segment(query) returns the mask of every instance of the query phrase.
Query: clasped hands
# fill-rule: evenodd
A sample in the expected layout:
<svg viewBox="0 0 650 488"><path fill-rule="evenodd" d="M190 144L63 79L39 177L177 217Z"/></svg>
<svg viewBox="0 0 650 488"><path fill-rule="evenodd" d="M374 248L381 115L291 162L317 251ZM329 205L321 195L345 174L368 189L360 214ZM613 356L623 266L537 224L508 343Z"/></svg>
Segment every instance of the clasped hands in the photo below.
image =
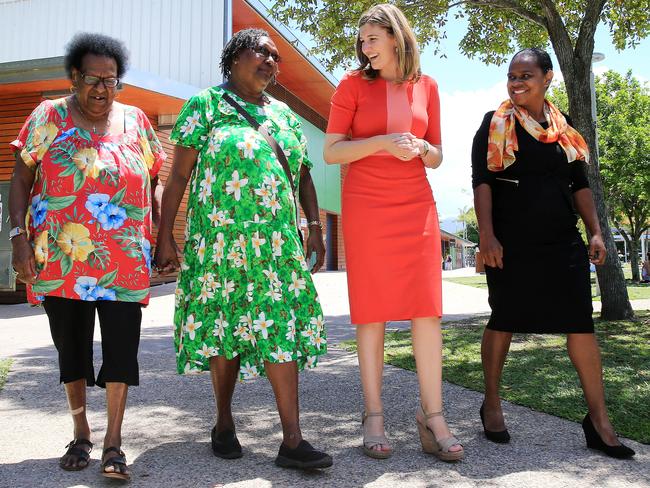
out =
<svg viewBox="0 0 650 488"><path fill-rule="evenodd" d="M403 161L409 161L415 157L419 157L422 152L422 148L423 142L412 134L407 132L405 133L398 133L386 134L384 142L384 149L394 156Z"/></svg>

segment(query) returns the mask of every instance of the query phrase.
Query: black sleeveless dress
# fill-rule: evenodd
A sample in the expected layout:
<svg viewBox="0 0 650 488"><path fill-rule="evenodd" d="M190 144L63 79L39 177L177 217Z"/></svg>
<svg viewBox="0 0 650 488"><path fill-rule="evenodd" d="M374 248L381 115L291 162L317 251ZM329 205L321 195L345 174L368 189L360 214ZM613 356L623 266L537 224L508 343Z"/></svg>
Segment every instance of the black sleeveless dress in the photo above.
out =
<svg viewBox="0 0 650 488"><path fill-rule="evenodd" d="M503 172L492 172L487 169L487 142L490 122L494 112L488 112L474 138L472 153L472 175L474 188L481 184L489 184L492 191L492 213L495 236L503 246L503 269L485 267L492 313L487 327L492 330L529 333L594 333L593 325L588 251L577 228L577 216L573 204L572 193L589 186L582 161L567 162L567 156L558 143L542 143L533 138L517 121L516 127L519 149L515 154L517 160Z"/></svg>

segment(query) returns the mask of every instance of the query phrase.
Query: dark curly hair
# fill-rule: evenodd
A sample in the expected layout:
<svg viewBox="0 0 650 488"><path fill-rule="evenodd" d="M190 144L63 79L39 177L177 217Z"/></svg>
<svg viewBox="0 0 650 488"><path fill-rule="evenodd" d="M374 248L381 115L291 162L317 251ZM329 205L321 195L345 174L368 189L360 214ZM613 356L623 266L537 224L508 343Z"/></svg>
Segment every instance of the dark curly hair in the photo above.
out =
<svg viewBox="0 0 650 488"><path fill-rule="evenodd" d="M122 41L103 34L95 33L77 33L66 46L64 61L64 66L69 78L72 79L72 67L81 71L83 58L86 54L91 54L108 57L114 59L117 65L117 77L120 78L124 75L128 67L129 57L128 52Z"/></svg>
<svg viewBox="0 0 650 488"><path fill-rule="evenodd" d="M242 50L256 48L259 44L260 37L270 37L269 33L261 29L253 28L249 28L241 30L234 34L223 49L220 62L220 67L222 74L225 79L229 79L231 74L231 67L234 60Z"/></svg>
<svg viewBox="0 0 650 488"><path fill-rule="evenodd" d="M528 56L534 58L538 66L544 74L553 69L551 58L547 52L539 48L527 48L518 52L513 56L512 61L519 56Z"/></svg>

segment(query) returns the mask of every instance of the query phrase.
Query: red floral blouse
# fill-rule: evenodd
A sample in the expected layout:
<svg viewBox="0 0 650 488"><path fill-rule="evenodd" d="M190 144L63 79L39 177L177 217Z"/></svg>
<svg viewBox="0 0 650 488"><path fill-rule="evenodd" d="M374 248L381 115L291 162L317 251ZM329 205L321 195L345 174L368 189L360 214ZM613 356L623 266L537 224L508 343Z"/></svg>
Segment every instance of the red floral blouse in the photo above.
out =
<svg viewBox="0 0 650 488"><path fill-rule="evenodd" d="M27 287L29 303L38 304L46 295L91 301L108 300L148 303L151 266L151 179L156 176L166 156L146 115L138 108L124 105L125 133L118 135L100 135L75 127L65 99L43 101L27 119L12 147L26 165L36 172L28 209L26 227L34 250L38 275L35 283Z"/></svg>

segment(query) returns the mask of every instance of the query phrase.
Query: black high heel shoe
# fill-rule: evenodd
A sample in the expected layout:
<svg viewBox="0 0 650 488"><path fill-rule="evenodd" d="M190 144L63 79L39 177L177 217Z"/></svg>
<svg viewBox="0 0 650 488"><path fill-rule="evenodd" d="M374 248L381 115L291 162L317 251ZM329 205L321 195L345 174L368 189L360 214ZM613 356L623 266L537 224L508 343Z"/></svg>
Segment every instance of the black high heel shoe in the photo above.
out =
<svg viewBox="0 0 650 488"><path fill-rule="evenodd" d="M635 454L634 450L622 444L615 446L607 445L602 439L596 430L588 413L583 420L582 425L586 440L587 447L593 449L601 451L611 457L622 459L631 459Z"/></svg>
<svg viewBox="0 0 650 488"><path fill-rule="evenodd" d="M506 429L502 431L490 431L485 428L484 413L484 405L482 404L480 408L480 417L482 422L485 435L487 439L493 442L498 443L504 444L510 442L510 436L508 430Z"/></svg>

